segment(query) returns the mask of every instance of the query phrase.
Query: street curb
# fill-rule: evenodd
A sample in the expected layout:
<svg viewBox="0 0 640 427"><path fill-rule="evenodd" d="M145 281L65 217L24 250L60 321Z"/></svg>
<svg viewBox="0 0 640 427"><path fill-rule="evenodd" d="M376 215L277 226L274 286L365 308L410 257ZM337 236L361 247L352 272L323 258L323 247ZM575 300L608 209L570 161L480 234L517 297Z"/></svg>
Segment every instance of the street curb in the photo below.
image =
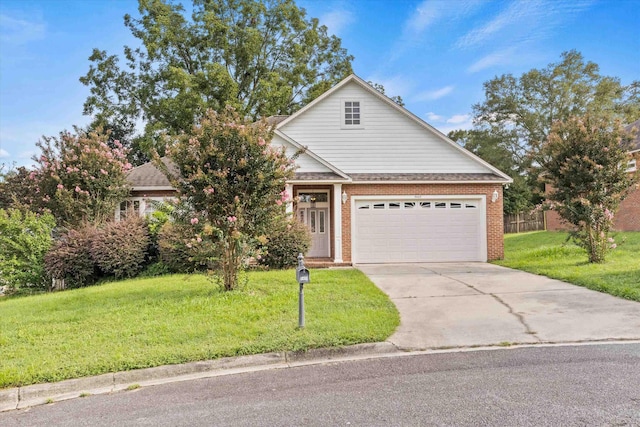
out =
<svg viewBox="0 0 640 427"><path fill-rule="evenodd" d="M90 377L66 380L60 382L39 384L0 390L0 412L13 410L96 394L103 394L174 382L269 369L286 368L354 358L364 358L400 352L392 343L382 342L356 345L344 347L313 349L307 351L285 352L278 352L254 355L232 357L174 365L169 365L111 373Z"/></svg>
<svg viewBox="0 0 640 427"><path fill-rule="evenodd" d="M313 349L305 351L270 353L193 362L177 365L170 365L104 374L98 376L67 380L54 383L46 383L0 390L0 412L8 411L96 394L104 394L143 387L176 382L273 369L282 369L342 361L370 359L374 358L414 356L428 354L459 353L481 351L492 351L513 349L550 347L640 343L638 339L629 340L614 339L610 340L536 343L516 343L507 347L497 345L487 346L417 349L401 349L390 342L369 343L342 347Z"/></svg>

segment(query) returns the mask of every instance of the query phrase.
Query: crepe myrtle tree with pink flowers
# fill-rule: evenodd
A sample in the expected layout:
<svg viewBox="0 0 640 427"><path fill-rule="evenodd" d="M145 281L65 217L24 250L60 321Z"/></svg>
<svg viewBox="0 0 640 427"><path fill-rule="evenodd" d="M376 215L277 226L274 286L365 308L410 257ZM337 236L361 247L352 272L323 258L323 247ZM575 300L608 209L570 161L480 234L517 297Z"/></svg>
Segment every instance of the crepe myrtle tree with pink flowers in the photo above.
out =
<svg viewBox="0 0 640 427"><path fill-rule="evenodd" d="M45 137L36 144L41 150L41 155L32 158L37 164L29 176L37 183L36 193L38 204L53 214L58 224L73 228L85 222L98 224L114 218L115 211L121 201L125 200L130 191L130 185L127 181L126 174L132 167L128 162L126 149L116 140L114 149L108 145L108 135L98 130L87 133L75 127L75 133L64 131L57 137Z"/></svg>
<svg viewBox="0 0 640 427"><path fill-rule="evenodd" d="M615 249L616 244L613 238L609 236L615 214L637 177L626 171L629 158L628 149L631 136L625 133L620 123L602 115L588 115L573 117L555 123L541 151L543 161L542 168L542 177L552 188L547 197L552 208L557 211L563 221L572 225L571 236L575 242L586 250L591 263L604 262L608 250Z"/></svg>
<svg viewBox="0 0 640 427"><path fill-rule="evenodd" d="M286 181L293 177L295 166L293 159L286 156L283 149L273 147L270 142L274 131L266 121L252 122L242 118L233 108L227 107L222 112L208 111L190 131L169 140L166 153L176 166L176 173L171 173L156 154L154 163L162 169L179 193L179 197L188 203L196 213L190 221L196 233L194 244L203 244L213 240L219 249L218 267L224 290L233 290L238 284L238 274L246 260L259 243L264 244L271 226L277 221L286 221L285 205L290 196L284 191Z"/></svg>

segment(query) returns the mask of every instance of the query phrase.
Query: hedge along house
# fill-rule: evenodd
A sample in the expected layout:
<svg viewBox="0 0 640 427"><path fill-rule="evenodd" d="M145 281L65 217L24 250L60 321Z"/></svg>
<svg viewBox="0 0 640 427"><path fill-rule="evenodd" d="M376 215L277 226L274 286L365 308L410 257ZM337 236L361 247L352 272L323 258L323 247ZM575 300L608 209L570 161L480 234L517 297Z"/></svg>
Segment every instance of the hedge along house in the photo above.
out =
<svg viewBox="0 0 640 427"><path fill-rule="evenodd" d="M277 116L269 118L275 127L272 145L285 147L289 156L303 149L296 161L298 167L294 179L285 185L296 201L289 204L288 210L308 226L312 236L312 246L306 257L329 263L340 264L410 262L485 261L503 258L503 237L502 188L512 181L508 176L463 148L356 76L351 75L291 116ZM133 187L132 199L124 206L145 211L144 198L170 196L172 189L164 176L148 163L135 169L128 174Z"/></svg>

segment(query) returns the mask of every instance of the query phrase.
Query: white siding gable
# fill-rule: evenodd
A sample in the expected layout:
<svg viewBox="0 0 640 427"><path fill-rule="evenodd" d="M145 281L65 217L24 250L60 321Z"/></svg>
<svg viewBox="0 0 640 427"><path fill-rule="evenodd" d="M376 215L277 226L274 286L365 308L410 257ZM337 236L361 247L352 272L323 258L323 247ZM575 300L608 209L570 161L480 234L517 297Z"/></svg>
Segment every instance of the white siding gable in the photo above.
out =
<svg viewBox="0 0 640 427"><path fill-rule="evenodd" d="M331 169L319 162L306 153L302 153L296 160L297 167L296 172L331 172ZM287 157L291 158L299 149L286 141L278 135L274 135L271 144L274 148L284 146Z"/></svg>
<svg viewBox="0 0 640 427"><path fill-rule="evenodd" d="M346 173L493 173L491 169L451 145L435 132L423 126L377 97L352 80L282 126L279 130L320 157ZM360 101L361 115L361 126L344 126L344 101Z"/></svg>

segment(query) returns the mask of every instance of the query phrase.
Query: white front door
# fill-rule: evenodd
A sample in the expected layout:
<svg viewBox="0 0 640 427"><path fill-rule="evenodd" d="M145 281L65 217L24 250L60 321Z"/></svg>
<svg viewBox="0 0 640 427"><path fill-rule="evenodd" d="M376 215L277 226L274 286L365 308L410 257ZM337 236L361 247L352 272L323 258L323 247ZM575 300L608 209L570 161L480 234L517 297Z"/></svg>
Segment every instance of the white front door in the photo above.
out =
<svg viewBox="0 0 640 427"><path fill-rule="evenodd" d="M299 208L298 215L299 219L308 227L312 238L311 247L307 255L309 257L316 257L318 258L330 256L329 209L327 208Z"/></svg>

